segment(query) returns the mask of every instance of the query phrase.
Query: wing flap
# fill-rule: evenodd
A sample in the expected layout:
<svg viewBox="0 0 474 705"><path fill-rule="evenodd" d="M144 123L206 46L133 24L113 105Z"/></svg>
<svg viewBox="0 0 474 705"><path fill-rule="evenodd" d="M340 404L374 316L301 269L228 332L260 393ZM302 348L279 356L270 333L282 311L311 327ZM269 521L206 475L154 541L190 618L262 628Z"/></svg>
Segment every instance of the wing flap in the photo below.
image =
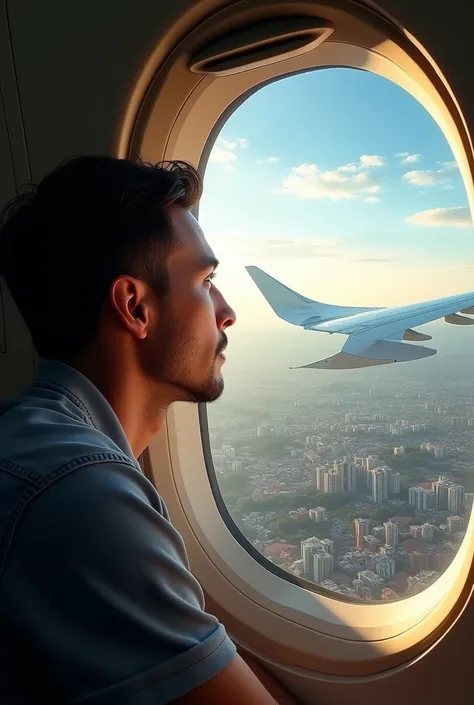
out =
<svg viewBox="0 0 474 705"><path fill-rule="evenodd" d="M292 367L289 369L319 369L332 370L353 369L384 364L389 364L393 361L383 361L366 358L346 353L341 351L332 356L316 362L297 367Z"/></svg>
<svg viewBox="0 0 474 705"><path fill-rule="evenodd" d="M417 360L432 356L437 353L435 349L428 348L390 340L380 340L372 341L350 336L340 352L328 358L292 369L351 369L378 365Z"/></svg>
<svg viewBox="0 0 474 705"><path fill-rule="evenodd" d="M454 325L474 325L474 319L459 315L460 314L451 314L444 317L446 323Z"/></svg>
<svg viewBox="0 0 474 705"><path fill-rule="evenodd" d="M430 340L432 339L432 336L420 332L412 329L408 328L405 332L403 336L403 340L408 341L418 342Z"/></svg>

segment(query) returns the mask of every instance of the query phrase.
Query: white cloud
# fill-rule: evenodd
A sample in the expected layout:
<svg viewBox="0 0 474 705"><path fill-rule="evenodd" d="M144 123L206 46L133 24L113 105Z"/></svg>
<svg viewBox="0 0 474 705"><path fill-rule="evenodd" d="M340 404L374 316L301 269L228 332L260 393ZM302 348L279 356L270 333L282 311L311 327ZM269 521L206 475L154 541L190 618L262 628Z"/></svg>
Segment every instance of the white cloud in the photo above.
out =
<svg viewBox="0 0 474 705"><path fill-rule="evenodd" d="M237 155L232 151L219 146L215 146L212 150L209 157L209 161L213 163L217 163L232 168L237 160Z"/></svg>
<svg viewBox="0 0 474 705"><path fill-rule="evenodd" d="M402 178L412 185L419 186L432 186L449 182L453 178L448 174L447 174L445 169L440 169L435 171L431 170L416 170L405 173Z"/></svg>
<svg viewBox="0 0 474 705"><path fill-rule="evenodd" d="M258 164L272 164L277 163L280 159L280 157L275 156L271 156L257 161Z"/></svg>
<svg viewBox="0 0 474 705"><path fill-rule="evenodd" d="M434 170L416 170L405 173L402 178L412 185L419 186L431 186L449 184L455 179L457 179L457 174L453 173L458 169L458 164L454 161L443 162L441 168ZM407 163L408 156L402 163ZM418 156L416 155L408 155L411 156Z"/></svg>
<svg viewBox="0 0 474 705"><path fill-rule="evenodd" d="M240 138L233 140L228 140L222 137L218 137L210 154L209 159L210 162L222 165L227 171L235 171L235 164L238 159L236 152L239 148L246 148L250 144L246 138Z"/></svg>
<svg viewBox="0 0 474 705"><path fill-rule="evenodd" d="M230 256L234 265L237 260L243 260L246 264L259 261L263 262L270 259L288 261L293 259L317 261L331 259L335 261L331 266L337 262L356 262L363 263L390 262L396 259L392 252L379 251L371 249L361 249L348 247L344 240L331 237L301 237L289 238L267 237L259 235L252 237L248 235L243 237L219 236L213 244L218 250L223 261Z"/></svg>
<svg viewBox="0 0 474 705"><path fill-rule="evenodd" d="M249 146L249 142L247 138L240 138L233 140L228 140L224 138L219 137L216 143L220 143L223 148L231 150L235 150L238 146L239 147L245 148Z"/></svg>
<svg viewBox="0 0 474 705"><path fill-rule="evenodd" d="M408 154L402 158L400 163L403 164L409 164L416 163L420 160L421 154Z"/></svg>
<svg viewBox="0 0 474 705"><path fill-rule="evenodd" d="M387 255L376 255L372 256L357 256L349 258L349 261L363 263L382 263L391 262L395 261L395 257Z"/></svg>
<svg viewBox="0 0 474 705"><path fill-rule="evenodd" d="M302 199L308 199L327 198L335 201L339 200L363 198L379 192L380 186L370 173L357 168L354 172L351 165L344 165L334 170L323 171L315 164L302 164L292 168L290 173L283 181L283 188L275 192L279 194L292 195Z"/></svg>
<svg viewBox="0 0 474 705"><path fill-rule="evenodd" d="M257 236L253 237L225 238L223 245L231 248L234 256L257 259L278 258L331 258L341 256L344 251L342 247L344 241L331 238L318 237L310 238L281 238Z"/></svg>
<svg viewBox="0 0 474 705"><path fill-rule="evenodd" d="M383 158L377 155L367 155L365 154L360 156L360 163L362 167L379 167L383 166L385 162Z"/></svg>
<svg viewBox="0 0 474 705"><path fill-rule="evenodd" d="M364 199L366 203L378 203L380 200L380 198L373 196L371 196Z"/></svg>
<svg viewBox="0 0 474 705"><path fill-rule="evenodd" d="M361 167L359 167L354 163L348 163L350 164L343 165L339 167L338 166L338 171L345 172L349 172L353 173L357 171Z"/></svg>
<svg viewBox="0 0 474 705"><path fill-rule="evenodd" d="M420 159L422 155L420 154L409 154L411 153L404 151L406 152L399 152L395 153L395 157L399 158L401 160L399 164L406 164L417 163Z"/></svg>
<svg viewBox="0 0 474 705"><path fill-rule="evenodd" d="M422 211L406 218L404 222L429 227L453 227L472 228L472 220L469 207L463 206L448 208L439 208Z"/></svg>

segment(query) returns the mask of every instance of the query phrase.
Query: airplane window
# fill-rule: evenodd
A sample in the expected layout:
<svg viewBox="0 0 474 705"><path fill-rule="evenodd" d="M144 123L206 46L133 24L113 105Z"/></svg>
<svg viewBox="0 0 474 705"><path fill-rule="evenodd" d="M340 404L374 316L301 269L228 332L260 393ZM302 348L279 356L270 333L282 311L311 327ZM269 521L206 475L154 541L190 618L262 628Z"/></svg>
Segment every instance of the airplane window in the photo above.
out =
<svg viewBox="0 0 474 705"><path fill-rule="evenodd" d="M342 596L372 601L389 601L410 597L432 584L452 561L464 537L474 497L474 327L472 222L464 186L446 138L426 110L399 86L369 72L333 68L295 75L266 86L247 99L225 123L209 155L199 221L221 263L215 283L237 312L237 324L229 330L224 395L207 409L211 463L228 515L263 560Z"/></svg>

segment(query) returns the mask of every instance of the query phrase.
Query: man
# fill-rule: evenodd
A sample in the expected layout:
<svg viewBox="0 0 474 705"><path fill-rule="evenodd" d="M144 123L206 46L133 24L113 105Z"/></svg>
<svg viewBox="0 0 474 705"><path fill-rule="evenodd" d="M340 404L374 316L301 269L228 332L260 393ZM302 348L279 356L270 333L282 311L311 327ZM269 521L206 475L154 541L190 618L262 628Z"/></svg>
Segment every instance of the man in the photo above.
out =
<svg viewBox="0 0 474 705"><path fill-rule="evenodd" d="M227 330L235 321L235 315L213 282L217 261L190 209L199 200L202 188L200 176L188 163L176 162L153 166L105 157L77 157L62 164L29 193L14 200L4 211L0 236L0 270L30 330L40 360L35 380L19 397L4 404L0 411L0 698L2 705L53 703L144 705L212 703L267 705L276 702L238 655L219 620L205 612L202 590L189 571L183 540L170 523L165 505L136 461L163 423L167 407L174 401L211 402L223 392L222 369Z"/></svg>

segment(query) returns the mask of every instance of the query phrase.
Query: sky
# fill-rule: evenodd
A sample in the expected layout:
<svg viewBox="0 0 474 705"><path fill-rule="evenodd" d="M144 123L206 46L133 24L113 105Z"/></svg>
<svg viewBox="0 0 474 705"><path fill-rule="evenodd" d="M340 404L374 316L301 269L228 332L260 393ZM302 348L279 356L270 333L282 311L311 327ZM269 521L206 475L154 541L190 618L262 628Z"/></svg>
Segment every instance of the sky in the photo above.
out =
<svg viewBox="0 0 474 705"><path fill-rule="evenodd" d="M409 303L474 289L473 228L464 185L446 138L424 107L397 85L368 72L337 68L318 70L289 77L266 86L247 99L225 123L211 153L205 173L199 220L208 240L221 262L215 282L237 312L238 322L234 333L239 336L250 330L296 330L276 317L243 267L253 263L297 291L316 300L334 304L380 306Z"/></svg>

